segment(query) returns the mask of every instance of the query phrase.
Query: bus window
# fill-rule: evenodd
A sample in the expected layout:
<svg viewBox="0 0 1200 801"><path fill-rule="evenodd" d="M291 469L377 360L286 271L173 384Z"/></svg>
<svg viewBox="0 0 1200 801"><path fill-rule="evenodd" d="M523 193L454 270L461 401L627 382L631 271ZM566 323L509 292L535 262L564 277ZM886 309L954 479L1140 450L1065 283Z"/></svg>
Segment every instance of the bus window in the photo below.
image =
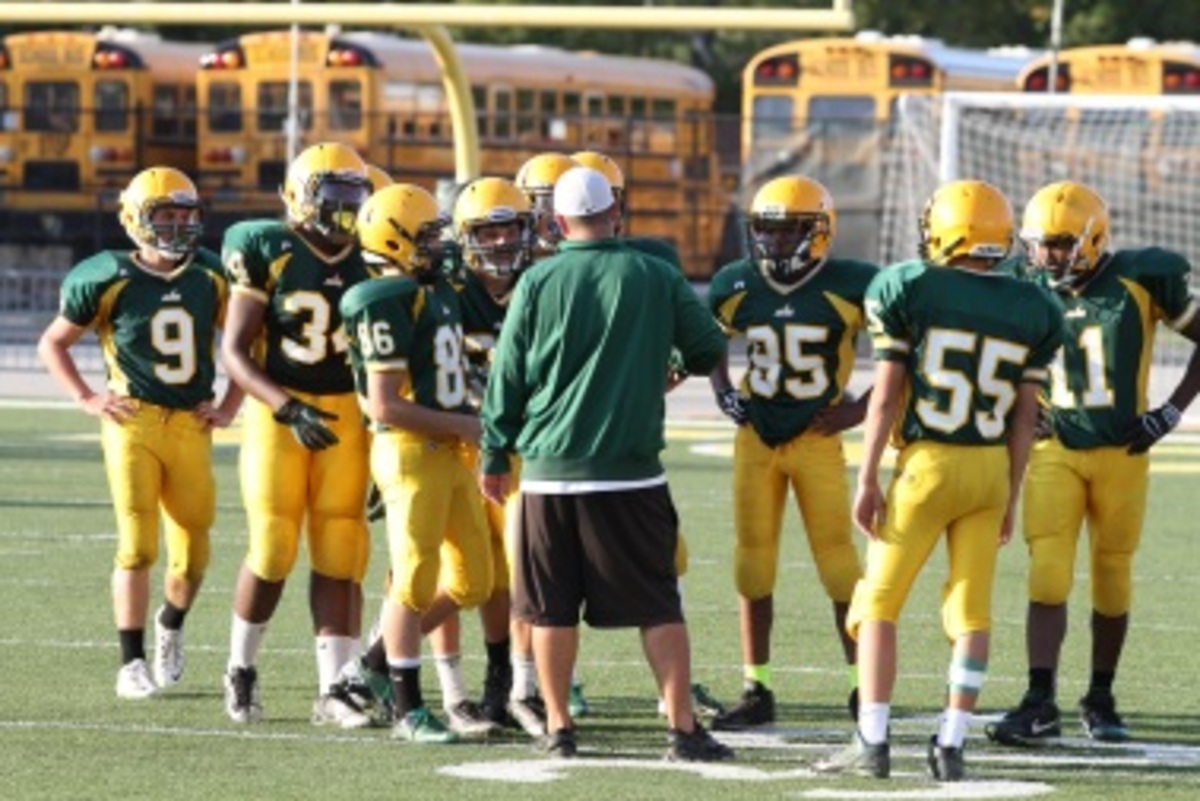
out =
<svg viewBox="0 0 1200 801"><path fill-rule="evenodd" d="M651 131L650 149L655 152L673 152L676 148L675 124L676 120L676 103L674 99L654 98L651 104L651 113L653 121Z"/></svg>
<svg viewBox="0 0 1200 801"><path fill-rule="evenodd" d="M789 136L793 132L794 100L792 96L772 95L760 95L753 99L753 135L755 141L771 140Z"/></svg>
<svg viewBox="0 0 1200 801"><path fill-rule="evenodd" d="M559 117L557 93L553 90L542 90L539 100L541 133L544 140L561 140L566 136Z"/></svg>
<svg viewBox="0 0 1200 801"><path fill-rule="evenodd" d="M329 86L329 105L330 115L329 126L330 130L356 130L362 127L362 93L361 82L357 80L340 80L331 82Z"/></svg>
<svg viewBox="0 0 1200 801"><path fill-rule="evenodd" d="M258 85L257 101L257 127L260 132L275 132L284 130L288 116L288 82L284 81L262 82ZM312 87L310 81L301 81L298 85L298 124L302 130L310 130L312 126L312 110L313 106Z"/></svg>
<svg viewBox="0 0 1200 801"><path fill-rule="evenodd" d="M518 89L516 93L516 129L518 138L526 141L537 138L537 131L536 100L534 90L528 89Z"/></svg>
<svg viewBox="0 0 1200 801"><path fill-rule="evenodd" d="M129 101L128 86L122 81L98 81L95 85L95 99L94 103L95 115L94 124L96 132L117 132L126 130L128 126Z"/></svg>
<svg viewBox="0 0 1200 801"><path fill-rule="evenodd" d="M197 135L197 90L194 84L190 84L184 87L181 114L182 137L193 142Z"/></svg>
<svg viewBox="0 0 1200 801"><path fill-rule="evenodd" d="M31 82L26 85L26 103L25 130L30 131L57 132L72 132L78 129L79 101L79 88L77 84L68 82Z"/></svg>
<svg viewBox="0 0 1200 801"><path fill-rule="evenodd" d="M837 131L858 132L875 129L876 103L871 96L825 96L811 98L808 105L807 122L809 129L819 128L823 133L836 133Z"/></svg>
<svg viewBox="0 0 1200 801"><path fill-rule="evenodd" d="M564 91L563 96L562 116L565 123L565 129L559 138L565 140L573 146L580 143L578 135L582 112L581 97L580 92L570 91Z"/></svg>
<svg viewBox="0 0 1200 801"><path fill-rule="evenodd" d="M478 85L471 85L473 102L475 107L478 135L482 138L490 138L489 116L488 109L488 96L486 87Z"/></svg>
<svg viewBox="0 0 1200 801"><path fill-rule="evenodd" d="M8 129L8 98L7 83L0 81L0 131Z"/></svg>
<svg viewBox="0 0 1200 801"><path fill-rule="evenodd" d="M243 128L242 113L241 85L235 82L214 82L209 86L208 109L208 120L210 129L216 133L240 132Z"/></svg>
<svg viewBox="0 0 1200 801"><path fill-rule="evenodd" d="M493 125L494 138L507 140L512 138L512 90L508 88L493 88L493 110L494 114Z"/></svg>
<svg viewBox="0 0 1200 801"><path fill-rule="evenodd" d="M180 111L177 106L177 87L169 85L155 85L152 91L151 118L151 135L160 138L174 138L178 135L179 125L182 121Z"/></svg>

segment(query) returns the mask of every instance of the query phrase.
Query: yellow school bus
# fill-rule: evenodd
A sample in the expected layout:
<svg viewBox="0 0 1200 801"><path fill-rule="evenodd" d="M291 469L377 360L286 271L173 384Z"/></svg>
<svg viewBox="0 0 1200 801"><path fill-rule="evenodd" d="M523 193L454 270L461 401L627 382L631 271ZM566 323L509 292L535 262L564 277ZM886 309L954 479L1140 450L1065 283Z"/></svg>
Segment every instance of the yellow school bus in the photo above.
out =
<svg viewBox="0 0 1200 801"><path fill-rule="evenodd" d="M820 181L829 189L838 210L839 229L834 249L839 256L878 259L885 173L901 155L892 149L892 125L897 104L904 93L935 94L951 90L1010 91L1019 71L1035 55L1024 48L999 48L987 51L946 47L940 41L908 36L888 37L866 31L853 38L821 38L790 41L767 48L749 60L743 72L741 201L744 207L760 185L779 175L802 174Z"/></svg>
<svg viewBox="0 0 1200 801"><path fill-rule="evenodd" d="M726 206L715 167L711 110L714 88L705 73L673 62L572 52L537 46L496 47L460 43L457 48L473 92L481 141L481 170L486 175L513 176L522 162L538 152L598 149L611 156L625 171L633 235L662 237L677 245L689 275L708 275L712 271L721 218ZM426 42L373 32L340 33L305 31L299 36L296 126L299 147L325 140L343 141L396 178L436 189L451 182L454 172L451 123L439 69ZM202 112L198 126L198 177L218 219L279 212L278 190L287 166L288 99L292 44L289 32L255 32L221 44L203 57L196 82Z"/></svg>
<svg viewBox="0 0 1200 801"><path fill-rule="evenodd" d="M0 38L0 205L6 214L37 212L40 219L72 231L75 217L56 218L56 213L72 214L109 206L134 173L146 166L164 163L191 172L195 166L195 64L211 45L165 41L153 35L122 30L106 30L96 33L53 31L13 34ZM10 221L6 228L22 228Z"/></svg>
<svg viewBox="0 0 1200 801"><path fill-rule="evenodd" d="M1190 42L1158 42L1139 37L1124 44L1111 44L1070 48L1061 51L1056 55L1055 91L1074 94L1135 95L1200 95L1200 46ZM1018 88L1030 92L1045 92L1049 90L1051 57L1048 53L1033 61L1023 69L1018 79Z"/></svg>

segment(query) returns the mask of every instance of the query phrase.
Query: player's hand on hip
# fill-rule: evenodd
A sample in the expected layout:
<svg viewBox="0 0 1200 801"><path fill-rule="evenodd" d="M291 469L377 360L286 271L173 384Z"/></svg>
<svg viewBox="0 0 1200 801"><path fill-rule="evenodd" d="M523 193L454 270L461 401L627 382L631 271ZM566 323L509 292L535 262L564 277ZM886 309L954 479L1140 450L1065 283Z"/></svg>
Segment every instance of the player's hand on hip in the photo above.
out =
<svg viewBox="0 0 1200 801"><path fill-rule="evenodd" d="M203 401L193 409L193 414L199 419L205 423L208 428L226 428L230 426L236 416L236 410L226 411L209 401Z"/></svg>
<svg viewBox="0 0 1200 801"><path fill-rule="evenodd" d="M856 525L865 535L872 539L877 539L882 529L886 515L886 505L885 498L877 482L859 483L855 496L853 512Z"/></svg>
<svg viewBox="0 0 1200 801"><path fill-rule="evenodd" d="M1139 416L1125 431L1124 440L1128 447L1128 454L1143 454L1178 425L1182 418L1181 412L1172 404L1168 402Z"/></svg>
<svg viewBox="0 0 1200 801"><path fill-rule="evenodd" d="M821 409L814 415L809 427L818 434L829 436L859 425L865 417L867 404L861 401L845 401L840 403L830 405Z"/></svg>
<svg viewBox="0 0 1200 801"><path fill-rule="evenodd" d="M291 398L274 412L273 416L276 421L290 427L296 440L309 450L319 451L337 444L340 440L324 422L338 419L337 415L308 404L296 398Z"/></svg>
<svg viewBox="0 0 1200 801"><path fill-rule="evenodd" d="M131 399L122 396L105 392L101 392L83 398L80 403L86 413L121 425L132 418L137 410Z"/></svg>

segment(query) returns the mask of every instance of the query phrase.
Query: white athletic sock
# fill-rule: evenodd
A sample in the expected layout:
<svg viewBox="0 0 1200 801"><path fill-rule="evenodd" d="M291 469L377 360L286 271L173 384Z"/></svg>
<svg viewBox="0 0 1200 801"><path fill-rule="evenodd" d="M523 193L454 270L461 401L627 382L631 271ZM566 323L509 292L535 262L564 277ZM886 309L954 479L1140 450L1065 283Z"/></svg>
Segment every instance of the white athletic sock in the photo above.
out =
<svg viewBox="0 0 1200 801"><path fill-rule="evenodd" d="M944 711L938 734L938 744L943 747L962 748L972 715L970 711L949 708Z"/></svg>
<svg viewBox="0 0 1200 801"><path fill-rule="evenodd" d="M537 681L536 666L532 657L520 656L514 652L511 658L511 662L513 670L513 681L510 696L510 700L524 700L537 695Z"/></svg>
<svg viewBox="0 0 1200 801"><path fill-rule="evenodd" d="M435 655L434 660L442 692L442 700L443 708L448 710L467 699L467 695L461 667L461 656L457 654L447 654L443 655Z"/></svg>
<svg viewBox="0 0 1200 801"><path fill-rule="evenodd" d="M255 624L244 620L234 613L232 619L230 641L230 653L227 666L229 669L249 667L254 665L267 629L267 623Z"/></svg>
<svg viewBox="0 0 1200 801"><path fill-rule="evenodd" d="M353 638L342 635L317 635L315 639L316 658L318 675L318 694L322 695L328 692L330 687L336 682L342 666L348 661L354 642Z"/></svg>
<svg viewBox="0 0 1200 801"><path fill-rule="evenodd" d="M888 738L888 728L890 717L890 704L864 704L860 707L858 725L860 735L865 743L869 745L876 745L886 742Z"/></svg>

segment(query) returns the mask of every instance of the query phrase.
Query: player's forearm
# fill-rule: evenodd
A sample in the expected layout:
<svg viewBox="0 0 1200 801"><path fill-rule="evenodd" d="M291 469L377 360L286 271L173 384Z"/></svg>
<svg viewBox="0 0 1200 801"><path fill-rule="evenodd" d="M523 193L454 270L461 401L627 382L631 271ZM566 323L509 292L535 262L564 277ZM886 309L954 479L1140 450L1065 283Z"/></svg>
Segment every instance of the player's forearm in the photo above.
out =
<svg viewBox="0 0 1200 801"><path fill-rule="evenodd" d="M38 346L38 354L49 372L72 399L77 402L81 402L93 396L95 393L81 375L66 345L43 336Z"/></svg>
<svg viewBox="0 0 1200 801"><path fill-rule="evenodd" d="M1037 384L1027 382L1021 384L1018 389L1018 398L1012 414L1007 441L1010 464L1010 506L1015 506L1017 502L1035 438L1039 412L1039 388Z"/></svg>
<svg viewBox="0 0 1200 801"><path fill-rule="evenodd" d="M388 426L435 438L458 438L471 442L479 442L479 419L467 414L431 409L401 398L381 398L373 395L369 402L369 410L372 418Z"/></svg>
<svg viewBox="0 0 1200 801"><path fill-rule="evenodd" d="M864 454L859 476L859 484L878 482L879 465L890 434L900 410L904 395L903 390L906 374L904 365L900 362L882 361L876 364L875 380L869 399L864 431Z"/></svg>
<svg viewBox="0 0 1200 801"><path fill-rule="evenodd" d="M232 383L236 383L242 392L255 398L274 411L287 402L290 396L268 376L251 356L248 348L244 349L222 344L222 361Z"/></svg>
<svg viewBox="0 0 1200 801"><path fill-rule="evenodd" d="M1193 350L1183 376L1167 402L1181 412L1186 410L1200 392L1200 346L1195 346Z"/></svg>
<svg viewBox="0 0 1200 801"><path fill-rule="evenodd" d="M723 354L717 366L709 375L710 384L715 394L719 394L731 388L732 384L729 375L729 366L728 353Z"/></svg>

